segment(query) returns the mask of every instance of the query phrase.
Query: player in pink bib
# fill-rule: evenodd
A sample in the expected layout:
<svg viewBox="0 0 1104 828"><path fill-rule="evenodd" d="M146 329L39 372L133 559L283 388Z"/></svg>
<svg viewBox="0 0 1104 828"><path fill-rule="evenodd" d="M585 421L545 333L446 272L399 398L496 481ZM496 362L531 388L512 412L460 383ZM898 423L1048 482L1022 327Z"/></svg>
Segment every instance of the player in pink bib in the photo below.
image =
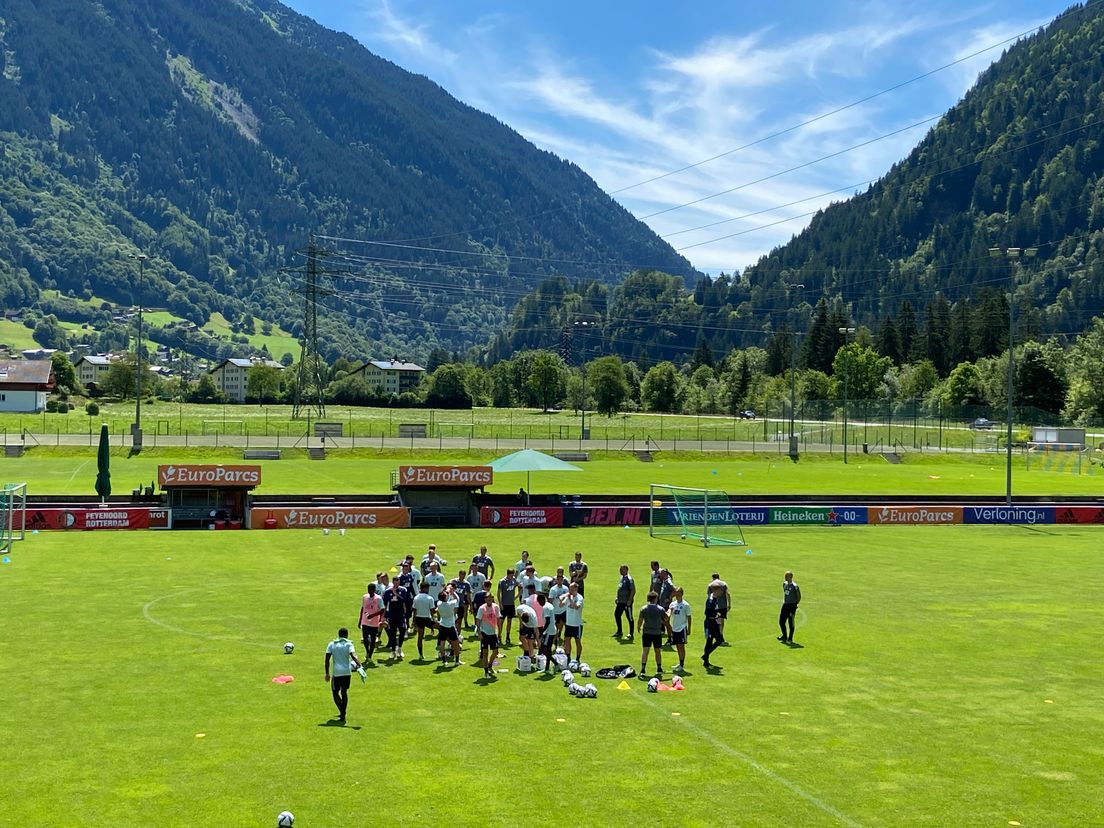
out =
<svg viewBox="0 0 1104 828"><path fill-rule="evenodd" d="M384 608L382 598L377 592L377 583L370 583L367 587L368 591L362 598L362 603L359 622L362 632L362 638L366 652L365 663L371 662L375 647L379 637L380 626L384 621Z"/></svg>

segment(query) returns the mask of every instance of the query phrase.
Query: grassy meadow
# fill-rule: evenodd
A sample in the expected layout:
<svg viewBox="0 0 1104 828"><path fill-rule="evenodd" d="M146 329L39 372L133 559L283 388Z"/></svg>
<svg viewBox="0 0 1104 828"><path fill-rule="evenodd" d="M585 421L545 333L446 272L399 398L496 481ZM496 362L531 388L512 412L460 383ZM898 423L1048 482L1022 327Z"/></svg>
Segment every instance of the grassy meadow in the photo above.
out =
<svg viewBox="0 0 1104 828"><path fill-rule="evenodd" d="M532 493L553 492L569 494L646 494L649 482L723 490L731 494L906 494L921 497L939 495L1005 495L1004 455L908 454L901 464L891 464L878 455L858 455L845 465L839 456L806 455L796 464L784 457L738 453L713 455L657 453L653 463L642 463L627 453L594 453L591 460L577 464L583 471L532 473L527 484L525 473L499 474L489 491L507 493L525 485ZM482 464L508 452L437 452L363 449L334 451L323 461L308 461L305 450L291 449L279 461L247 461L264 467L258 494L303 493L325 494L376 493L389 492L391 472L405 464ZM96 473L95 448L41 447L29 449L22 458L0 458L0 482L27 482L31 494L92 494ZM241 450L205 448L159 448L129 456L127 449L114 449L111 468L114 492L124 494L156 479L156 466L165 463L243 463ZM1075 455L1053 455L1051 468L1042 468L1037 460L1029 471L1022 456L1014 456L1014 492L1018 495L1095 495L1104 490L1104 476L1096 465L1083 464L1083 474L1075 474Z"/></svg>
<svg viewBox="0 0 1104 828"><path fill-rule="evenodd" d="M672 818L681 825L920 826L1079 826L1097 822L1104 793L1104 727L1095 636L1104 616L1098 527L878 527L762 528L748 531L750 551L649 538L643 530L362 530L340 535L300 531L39 534L21 542L0 570L0 600L8 630L0 655L5 744L0 816L2 826L270 826L285 807L306 827L357 824L368 817L396 825L444 819L455 825L517 825L551 792L574 825L626 825ZM409 642L406 662L377 661L363 686L354 676L348 722L336 727L323 669L323 650L340 625L354 626L363 584L406 552L420 553L430 541L454 564L486 542L501 572L526 547L542 573L564 563L580 548L589 565L583 656L594 667L639 662L639 646L610 637L617 565L627 562L641 585L652 557L670 567L695 611L684 692L651 694L635 679L627 691L600 679L597 700L572 699L557 679L514 673L515 647L506 651L496 682L485 682L470 644L459 668L418 661ZM715 569L730 583L735 605L712 674L701 667L701 612L705 585ZM775 642L781 575L792 567L803 592L794 649Z"/></svg>

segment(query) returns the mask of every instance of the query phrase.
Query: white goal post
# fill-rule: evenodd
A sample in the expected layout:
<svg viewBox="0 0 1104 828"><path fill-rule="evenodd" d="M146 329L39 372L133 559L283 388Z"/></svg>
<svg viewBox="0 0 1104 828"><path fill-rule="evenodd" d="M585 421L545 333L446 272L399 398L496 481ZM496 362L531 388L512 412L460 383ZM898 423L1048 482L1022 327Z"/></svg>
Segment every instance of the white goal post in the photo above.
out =
<svg viewBox="0 0 1104 828"><path fill-rule="evenodd" d="M677 535L682 539L692 539L700 541L705 548L711 545L726 545L741 546L746 544L742 529L728 494L720 490L702 489L660 484L649 484L649 536L656 537Z"/></svg>

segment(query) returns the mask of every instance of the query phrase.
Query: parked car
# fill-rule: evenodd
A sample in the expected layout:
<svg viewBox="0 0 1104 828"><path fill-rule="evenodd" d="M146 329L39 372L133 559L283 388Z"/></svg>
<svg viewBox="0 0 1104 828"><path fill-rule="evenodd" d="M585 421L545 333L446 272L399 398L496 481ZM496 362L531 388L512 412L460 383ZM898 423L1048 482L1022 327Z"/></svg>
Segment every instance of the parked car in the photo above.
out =
<svg viewBox="0 0 1104 828"><path fill-rule="evenodd" d="M748 410L744 410L739 412L739 417L743 419L756 419L756 413L752 410Z"/></svg>
<svg viewBox="0 0 1104 828"><path fill-rule="evenodd" d="M988 419L982 417L978 417L970 424L970 428L976 430L990 430L994 427L994 423Z"/></svg>

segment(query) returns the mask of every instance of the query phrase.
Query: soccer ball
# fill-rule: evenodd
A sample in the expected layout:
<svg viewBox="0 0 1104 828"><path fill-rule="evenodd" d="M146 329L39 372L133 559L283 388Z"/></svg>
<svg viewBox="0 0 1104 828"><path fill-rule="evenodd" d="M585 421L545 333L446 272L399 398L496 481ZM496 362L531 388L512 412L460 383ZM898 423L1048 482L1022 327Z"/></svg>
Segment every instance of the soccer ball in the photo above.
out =
<svg viewBox="0 0 1104 828"><path fill-rule="evenodd" d="M566 653L562 647L557 647L554 652L554 655L562 655Z"/></svg>
<svg viewBox="0 0 1104 828"><path fill-rule="evenodd" d="M686 539L688 535L684 534L680 534L680 538L682 539Z"/></svg>
<svg viewBox="0 0 1104 828"><path fill-rule="evenodd" d="M597 687L593 683L589 683L585 685L585 692L587 698L596 698L598 693Z"/></svg>
<svg viewBox="0 0 1104 828"><path fill-rule="evenodd" d="M675 675L672 680L672 686L677 687L681 687L683 684L682 677Z"/></svg>
<svg viewBox="0 0 1104 828"><path fill-rule="evenodd" d="M286 642L283 647L285 654L289 654L293 653L295 645L291 642Z"/></svg>
<svg viewBox="0 0 1104 828"><path fill-rule="evenodd" d="M568 669L574 671L580 671L580 663L576 660L571 660L568 665Z"/></svg>
<svg viewBox="0 0 1104 828"><path fill-rule="evenodd" d="M647 684L647 688L648 692L653 692L653 693L658 691L659 681L658 679L653 677L653 678L649 680Z"/></svg>
<svg viewBox="0 0 1104 828"><path fill-rule="evenodd" d="M591 676L591 669L588 663L582 662L584 663L580 663L578 669L582 676L587 677Z"/></svg>
<svg viewBox="0 0 1104 828"><path fill-rule="evenodd" d="M571 685L574 681L574 676L570 670L564 670L562 674L561 673L561 678L565 686Z"/></svg>
<svg viewBox="0 0 1104 828"><path fill-rule="evenodd" d="M573 682L568 688L571 695L576 697L581 698L585 696L585 690L582 686L578 684Z"/></svg>
<svg viewBox="0 0 1104 828"><path fill-rule="evenodd" d="M277 817L277 824L278 828L291 828L294 823L294 815L289 811L282 811Z"/></svg>

